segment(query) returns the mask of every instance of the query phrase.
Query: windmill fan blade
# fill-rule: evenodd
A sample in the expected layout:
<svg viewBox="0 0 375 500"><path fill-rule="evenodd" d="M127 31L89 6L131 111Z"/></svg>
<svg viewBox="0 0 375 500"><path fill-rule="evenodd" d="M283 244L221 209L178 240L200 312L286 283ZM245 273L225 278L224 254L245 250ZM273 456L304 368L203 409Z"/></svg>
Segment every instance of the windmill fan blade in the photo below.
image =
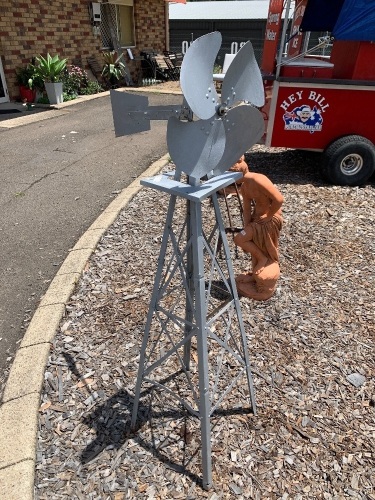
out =
<svg viewBox="0 0 375 500"><path fill-rule="evenodd" d="M264 121L262 115L258 109L250 105L240 105L229 110L223 119L223 123L225 130L225 150L216 166L213 170L214 175L220 175L233 166L243 154L251 148L262 136L264 132Z"/></svg>
<svg viewBox="0 0 375 500"><path fill-rule="evenodd" d="M236 102L241 101L247 101L258 107L264 106L264 91L261 73L256 60L251 42L247 42L239 51L226 72L222 86L222 94L221 92L222 103L230 107Z"/></svg>
<svg viewBox="0 0 375 500"><path fill-rule="evenodd" d="M196 116L202 119L208 119L214 115L216 106L218 103L218 96L213 81L213 68L216 57L220 47L222 38L220 32L214 32L203 36L194 41L185 54L181 68L180 81L181 88L190 108Z"/></svg>
<svg viewBox="0 0 375 500"><path fill-rule="evenodd" d="M197 181L205 175L213 170L220 161L225 149L225 128L222 120L214 117L209 120L201 120L193 122L182 122L173 116L168 120L167 135L167 142L170 155L176 166L177 172L185 172L188 176Z"/></svg>

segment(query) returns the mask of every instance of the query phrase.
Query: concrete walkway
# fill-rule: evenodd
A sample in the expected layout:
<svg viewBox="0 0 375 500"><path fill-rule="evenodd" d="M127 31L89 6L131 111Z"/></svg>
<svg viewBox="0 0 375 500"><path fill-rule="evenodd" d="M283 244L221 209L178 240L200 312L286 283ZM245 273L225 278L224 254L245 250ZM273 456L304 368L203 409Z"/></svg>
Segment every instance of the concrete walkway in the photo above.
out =
<svg viewBox="0 0 375 500"><path fill-rule="evenodd" d="M36 445L41 391L44 379L45 366L56 331L64 314L65 307L90 257L101 237L137 192L141 189L140 179L154 175L168 162L169 155L165 155L149 167L145 172L122 191L99 216L72 248L49 286L33 316L14 359L4 391L0 414L0 498L6 500L31 500L34 496L34 479L36 452ZM20 120L24 123L43 120L43 113L38 112L29 114L25 110L21 117L7 120L0 125L11 128L20 125ZM47 113L62 113L64 107L77 103L72 101L58 106ZM85 96L83 100L95 98L97 96ZM104 95L98 94L98 98Z"/></svg>
<svg viewBox="0 0 375 500"><path fill-rule="evenodd" d="M53 116L61 115L61 111L71 106L109 95L109 91L92 95L80 96L76 99L56 105L50 105L32 104L28 106L18 102L14 102L0 103L0 118L1 128L12 128L32 123L51 118Z"/></svg>

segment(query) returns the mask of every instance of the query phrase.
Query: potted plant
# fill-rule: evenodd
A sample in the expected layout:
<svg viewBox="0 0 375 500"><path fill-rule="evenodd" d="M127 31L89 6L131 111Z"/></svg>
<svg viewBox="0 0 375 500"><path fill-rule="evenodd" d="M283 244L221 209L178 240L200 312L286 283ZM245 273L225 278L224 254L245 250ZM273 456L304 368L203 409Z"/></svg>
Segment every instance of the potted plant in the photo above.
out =
<svg viewBox="0 0 375 500"><path fill-rule="evenodd" d="M58 104L63 102L63 92L62 73L66 67L67 59L60 59L58 55L52 56L48 53L46 57L40 55L36 57L36 63L35 68L36 74L43 79L45 87L50 104Z"/></svg>
<svg viewBox="0 0 375 500"><path fill-rule="evenodd" d="M104 64L102 71L102 76L107 80L109 88L115 88L126 73L126 68L125 64L121 61L122 53L119 57L116 51L112 51L104 53L103 52Z"/></svg>
<svg viewBox="0 0 375 500"><path fill-rule="evenodd" d="M16 71L16 79L19 86L21 101L31 103L35 101L36 93L37 90L41 90L44 86L43 81L36 75L35 71L35 67L30 63L25 66L17 68Z"/></svg>

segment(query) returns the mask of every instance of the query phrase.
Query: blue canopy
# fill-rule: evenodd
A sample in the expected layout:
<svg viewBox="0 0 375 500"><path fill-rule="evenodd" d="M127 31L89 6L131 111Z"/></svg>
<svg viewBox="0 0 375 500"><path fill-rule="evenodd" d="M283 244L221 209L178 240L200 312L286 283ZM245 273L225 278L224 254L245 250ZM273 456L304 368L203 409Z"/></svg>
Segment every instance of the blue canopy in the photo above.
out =
<svg viewBox="0 0 375 500"><path fill-rule="evenodd" d="M304 16L301 25L301 31L329 31L335 39L340 40L375 41L375 0L308 0Z"/></svg>
<svg viewBox="0 0 375 500"><path fill-rule="evenodd" d="M375 0L345 0L336 24L332 33L336 40L348 40L375 41Z"/></svg>

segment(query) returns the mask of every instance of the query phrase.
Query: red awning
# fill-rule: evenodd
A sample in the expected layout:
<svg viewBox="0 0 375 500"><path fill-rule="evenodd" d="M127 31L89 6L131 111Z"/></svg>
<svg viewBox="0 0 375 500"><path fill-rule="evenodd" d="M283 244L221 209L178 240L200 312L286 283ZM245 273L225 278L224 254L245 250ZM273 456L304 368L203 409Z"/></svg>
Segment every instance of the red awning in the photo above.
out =
<svg viewBox="0 0 375 500"><path fill-rule="evenodd" d="M186 0L164 0L171 3L181 3L186 4Z"/></svg>

